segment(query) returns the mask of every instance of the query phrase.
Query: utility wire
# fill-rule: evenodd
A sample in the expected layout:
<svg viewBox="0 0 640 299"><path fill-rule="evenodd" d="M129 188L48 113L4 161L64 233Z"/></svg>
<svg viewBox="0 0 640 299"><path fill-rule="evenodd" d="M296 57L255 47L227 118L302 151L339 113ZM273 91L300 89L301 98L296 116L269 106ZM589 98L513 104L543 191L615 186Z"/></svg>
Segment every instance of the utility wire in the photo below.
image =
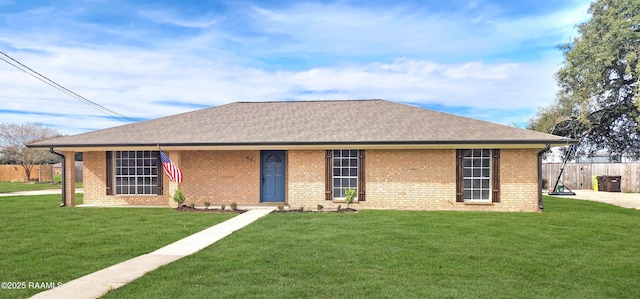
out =
<svg viewBox="0 0 640 299"><path fill-rule="evenodd" d="M64 87L25 65L1 51L0 53L10 60L5 59L4 57L0 56L0 60L1 60L35 78L44 83L53 87L79 101L103 113L116 118L122 121L129 122L135 122L135 120L124 115L114 111L88 99Z"/></svg>

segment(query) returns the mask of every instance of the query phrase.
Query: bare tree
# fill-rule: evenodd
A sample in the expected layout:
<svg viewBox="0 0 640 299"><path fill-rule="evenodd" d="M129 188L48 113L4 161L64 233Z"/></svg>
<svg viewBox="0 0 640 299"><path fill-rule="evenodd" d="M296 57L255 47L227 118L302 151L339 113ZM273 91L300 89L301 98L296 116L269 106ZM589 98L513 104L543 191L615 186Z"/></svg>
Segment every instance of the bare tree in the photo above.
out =
<svg viewBox="0 0 640 299"><path fill-rule="evenodd" d="M35 165L54 160L53 155L45 149L41 149L27 148L27 144L55 137L60 136L57 130L44 127L38 123L13 124L7 123L0 123L0 153L5 160L11 161L22 166L25 173L25 181L29 180L32 170Z"/></svg>

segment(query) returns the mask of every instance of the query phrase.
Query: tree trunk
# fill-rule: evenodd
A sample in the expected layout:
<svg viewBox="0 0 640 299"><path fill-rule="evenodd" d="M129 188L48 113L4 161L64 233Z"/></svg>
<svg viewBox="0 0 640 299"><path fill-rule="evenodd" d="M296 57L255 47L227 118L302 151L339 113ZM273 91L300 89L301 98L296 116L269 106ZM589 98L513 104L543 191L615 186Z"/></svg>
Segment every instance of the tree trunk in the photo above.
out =
<svg viewBox="0 0 640 299"><path fill-rule="evenodd" d="M30 181L30 177L33 166L34 165L21 164L24 169L25 173L25 182L29 182Z"/></svg>

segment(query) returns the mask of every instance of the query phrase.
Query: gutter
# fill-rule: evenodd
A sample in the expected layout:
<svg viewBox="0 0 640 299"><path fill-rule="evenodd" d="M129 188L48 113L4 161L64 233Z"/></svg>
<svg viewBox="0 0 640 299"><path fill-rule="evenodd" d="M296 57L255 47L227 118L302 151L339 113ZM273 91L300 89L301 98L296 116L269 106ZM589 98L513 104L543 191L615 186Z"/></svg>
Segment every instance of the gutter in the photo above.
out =
<svg viewBox="0 0 640 299"><path fill-rule="evenodd" d="M62 159L62 196L61 203L60 207L65 207L66 205L66 181L65 183L66 177L66 160L64 155L55 151L53 147L50 147L50 152L53 154L60 156Z"/></svg>
<svg viewBox="0 0 640 299"><path fill-rule="evenodd" d="M544 210L544 207L542 199L542 190L543 186L542 179L542 155L550 149L550 144L547 144L545 148L538 153L538 206L541 211Z"/></svg>
<svg viewBox="0 0 640 299"><path fill-rule="evenodd" d="M283 147L290 146L351 146L360 147L370 145L376 146L387 145L391 146L402 145L483 145L490 144L513 145L538 145L543 144L547 145L554 144L563 145L577 143L577 139L568 139L564 138L559 140L540 139L522 140L427 140L423 141L409 140L385 141L294 141L236 142L183 142L179 143L171 142L133 143L89 143L83 144L79 143L37 144L31 144L26 147L32 148L55 147L73 148L116 147L120 148L141 147L151 147L155 148L159 145L163 147L229 147L256 146L254 147L273 146Z"/></svg>

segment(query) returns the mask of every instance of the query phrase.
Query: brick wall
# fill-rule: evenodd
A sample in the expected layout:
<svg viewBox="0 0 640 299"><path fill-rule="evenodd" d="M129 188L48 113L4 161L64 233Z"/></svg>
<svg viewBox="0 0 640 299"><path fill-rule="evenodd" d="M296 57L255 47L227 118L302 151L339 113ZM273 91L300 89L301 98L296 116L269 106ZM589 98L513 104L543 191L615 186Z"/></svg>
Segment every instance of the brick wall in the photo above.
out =
<svg viewBox="0 0 640 299"><path fill-rule="evenodd" d="M516 149L506 150L501 150L501 174L500 178L501 182L501 204L502 209L510 211L538 211L538 177L537 154L541 149Z"/></svg>
<svg viewBox="0 0 640 299"><path fill-rule="evenodd" d="M131 196L106 195L106 156L105 152L84 152L83 157L83 169L84 181L83 185L84 191L84 204L119 205L144 205L155 206L159 205L164 206L168 205L170 198L166 191L168 190L168 179L165 174L163 181L165 193L159 196L157 195Z"/></svg>
<svg viewBox="0 0 640 299"><path fill-rule="evenodd" d="M66 205L72 207L76 205L75 190L76 175L75 168L75 152L65 151L61 153L64 155L65 172L65 176L63 179L64 185L65 183L64 190L65 194L63 195L66 200Z"/></svg>
<svg viewBox="0 0 640 299"><path fill-rule="evenodd" d="M230 203L234 202L240 205L254 205L259 204L260 196L260 151L186 151L181 153L181 162L180 167L186 179L179 185L186 197L186 204L194 203L198 206L203 206L205 202L210 202L213 208L225 204L228 208Z"/></svg>
<svg viewBox="0 0 640 299"><path fill-rule="evenodd" d="M288 189L287 202L291 208L295 208L304 207L308 210L316 210L317 205L320 204L327 208L336 208L337 204L334 205L330 202L324 200L325 196L325 150L293 150L287 152L288 162L287 175Z"/></svg>
<svg viewBox="0 0 640 299"><path fill-rule="evenodd" d="M455 203L455 150L366 150L366 201L353 204L356 209L460 210L507 211L537 211L537 149L501 149L501 203L483 204ZM169 153L170 157L178 160L186 180L178 186L184 191L187 204L195 203L198 207L209 201L213 207L234 202L240 205L254 205L260 202L260 150L246 151L188 151ZM328 209L335 209L339 205L346 206L342 201L325 201L325 150L292 150L287 152L287 204L292 208L301 208L315 210L318 203ZM106 183L105 152L85 152L84 167L85 204L120 204L165 205L172 203L169 197L168 179L164 176L165 196L106 196Z"/></svg>
<svg viewBox="0 0 640 299"><path fill-rule="evenodd" d="M456 193L455 182L455 150L367 150L365 162L366 190L366 201L357 203L352 206L357 209L396 209L419 210L463 210L486 211L537 211L537 149L502 149L501 154L501 202L484 204L456 203L455 198ZM289 159L288 175L289 179L288 204L293 208L303 207L314 210L319 203L327 209L335 209L339 205L346 207L341 201L324 201L324 151L288 151Z"/></svg>
<svg viewBox="0 0 640 299"><path fill-rule="evenodd" d="M381 209L455 209L455 150L368 150L366 154L366 201L362 203L362 207Z"/></svg>

